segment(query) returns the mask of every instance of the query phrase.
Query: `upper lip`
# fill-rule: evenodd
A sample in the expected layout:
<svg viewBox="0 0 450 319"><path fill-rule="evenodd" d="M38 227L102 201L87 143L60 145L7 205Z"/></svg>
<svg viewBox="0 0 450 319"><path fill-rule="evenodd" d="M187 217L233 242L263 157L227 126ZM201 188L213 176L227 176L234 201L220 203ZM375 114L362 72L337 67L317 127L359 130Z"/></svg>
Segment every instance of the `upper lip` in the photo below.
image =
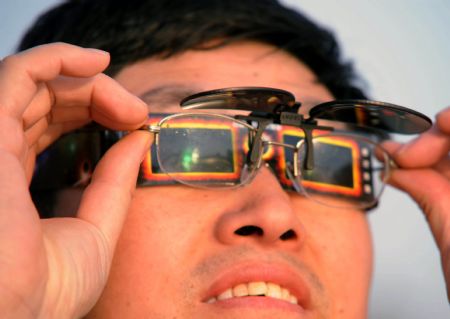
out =
<svg viewBox="0 0 450 319"><path fill-rule="evenodd" d="M298 300L298 305L305 309L310 308L311 296L311 292L304 278L296 271L291 266L281 263L244 262L244 263L235 264L223 271L207 290L202 301L206 301L213 297L217 297L222 292L239 284L259 281L275 283L289 290Z"/></svg>

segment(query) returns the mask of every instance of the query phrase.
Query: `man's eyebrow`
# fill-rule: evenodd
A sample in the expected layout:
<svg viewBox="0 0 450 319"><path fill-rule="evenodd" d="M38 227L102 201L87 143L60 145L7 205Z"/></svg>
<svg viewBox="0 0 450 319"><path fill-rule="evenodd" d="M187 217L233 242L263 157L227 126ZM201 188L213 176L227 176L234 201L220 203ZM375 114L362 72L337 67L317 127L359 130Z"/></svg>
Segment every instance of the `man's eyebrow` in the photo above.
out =
<svg viewBox="0 0 450 319"><path fill-rule="evenodd" d="M139 96L139 97L151 107L159 108L178 107L181 100L186 97L199 92L202 90L191 87L182 85L162 85L164 86L155 87L150 89Z"/></svg>

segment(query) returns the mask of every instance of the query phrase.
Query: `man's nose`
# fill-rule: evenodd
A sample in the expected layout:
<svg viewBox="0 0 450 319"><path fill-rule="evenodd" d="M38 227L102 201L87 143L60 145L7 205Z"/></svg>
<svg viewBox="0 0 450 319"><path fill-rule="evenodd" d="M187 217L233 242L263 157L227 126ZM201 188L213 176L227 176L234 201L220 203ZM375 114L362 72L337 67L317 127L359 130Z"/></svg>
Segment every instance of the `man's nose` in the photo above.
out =
<svg viewBox="0 0 450 319"><path fill-rule="evenodd" d="M304 228L294 208L290 197L282 188L278 181L269 168L264 167L259 170L251 183L243 187L236 189L233 197L235 204L231 210L223 213L218 220L215 232L219 240L226 244L233 244L246 243L252 241L261 245L282 245L286 247L298 248L305 236Z"/></svg>

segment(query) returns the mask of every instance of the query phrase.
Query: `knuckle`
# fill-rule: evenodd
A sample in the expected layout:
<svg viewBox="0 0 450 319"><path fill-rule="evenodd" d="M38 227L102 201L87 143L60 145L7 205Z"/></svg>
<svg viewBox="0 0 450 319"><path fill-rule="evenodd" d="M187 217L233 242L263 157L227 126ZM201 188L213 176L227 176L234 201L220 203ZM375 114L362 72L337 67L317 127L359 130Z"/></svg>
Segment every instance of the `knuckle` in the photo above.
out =
<svg viewBox="0 0 450 319"><path fill-rule="evenodd" d="M110 83L114 81L112 78L107 75L103 73L99 73L95 75L92 78L93 81L100 84L106 84Z"/></svg>
<svg viewBox="0 0 450 319"><path fill-rule="evenodd" d="M21 65L22 65L20 57L18 55L14 54L15 55L11 55L7 56L0 61L0 68L1 72L12 71L16 71L20 69L21 69Z"/></svg>
<svg viewBox="0 0 450 319"><path fill-rule="evenodd" d="M64 42L53 42L43 46L47 47L52 50L60 51L69 50L75 46Z"/></svg>
<svg viewBox="0 0 450 319"><path fill-rule="evenodd" d="M66 52L70 51L79 50L81 47L68 43L64 42L54 42L42 45L41 44L41 49L46 50L50 52L56 52L59 54L63 54Z"/></svg>

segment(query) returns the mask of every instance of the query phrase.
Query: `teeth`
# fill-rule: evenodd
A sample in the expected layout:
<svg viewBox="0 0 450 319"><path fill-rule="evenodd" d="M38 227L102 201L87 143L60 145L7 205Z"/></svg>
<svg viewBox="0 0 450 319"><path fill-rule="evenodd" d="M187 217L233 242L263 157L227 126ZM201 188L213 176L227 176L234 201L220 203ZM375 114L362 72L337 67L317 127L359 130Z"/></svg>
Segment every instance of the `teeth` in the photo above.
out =
<svg viewBox="0 0 450 319"><path fill-rule="evenodd" d="M222 293L215 297L210 298L206 303L214 303L219 300L223 300L230 299L235 297L258 296L264 296L282 300L295 304L299 304L297 298L290 293L288 289L282 287L274 283L268 282L248 282L250 283L239 284L222 292Z"/></svg>
<svg viewBox="0 0 450 319"><path fill-rule="evenodd" d="M249 294L248 288L247 284L242 284L235 286L233 289L233 296L237 297L248 296Z"/></svg>
<svg viewBox="0 0 450 319"><path fill-rule="evenodd" d="M218 300L224 300L229 299L233 297L233 293L231 289L227 289L218 296L217 297Z"/></svg>
<svg viewBox="0 0 450 319"><path fill-rule="evenodd" d="M279 299L281 299L281 287L278 285L272 283L268 283L267 286L267 296Z"/></svg>
<svg viewBox="0 0 450 319"><path fill-rule="evenodd" d="M265 282L252 282L248 283L248 291L249 295L254 296L262 295L266 295L267 291L267 286Z"/></svg>
<svg viewBox="0 0 450 319"><path fill-rule="evenodd" d="M285 300L289 300L290 294L290 293L287 289L283 288L281 288L281 299Z"/></svg>

